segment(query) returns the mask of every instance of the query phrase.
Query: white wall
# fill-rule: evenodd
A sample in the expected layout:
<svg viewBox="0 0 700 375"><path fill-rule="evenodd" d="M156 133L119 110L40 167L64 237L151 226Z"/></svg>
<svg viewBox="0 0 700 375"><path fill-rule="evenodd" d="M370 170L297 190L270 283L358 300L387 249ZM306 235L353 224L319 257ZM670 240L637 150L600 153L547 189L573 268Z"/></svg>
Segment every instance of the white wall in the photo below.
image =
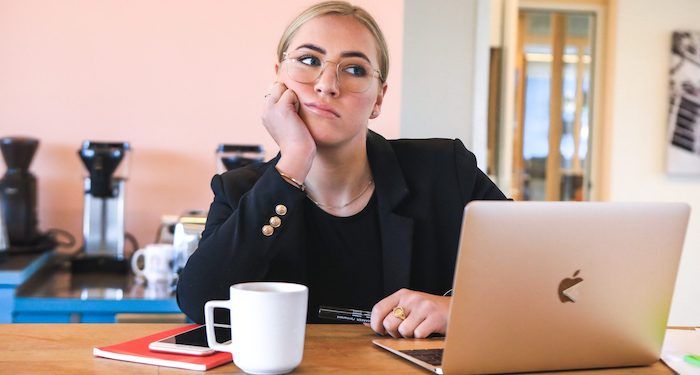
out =
<svg viewBox="0 0 700 375"><path fill-rule="evenodd" d="M611 104L610 143L610 201L681 201L689 203L693 209L680 268L669 325L700 325L700 176L692 178L668 177L664 171L666 144L666 125L669 106L668 89L671 33L679 29L700 30L700 0L618 0L614 35L616 48L613 52L613 66Z"/></svg>
<svg viewBox="0 0 700 375"><path fill-rule="evenodd" d="M475 153L480 167L484 168L486 155L486 138L487 104L490 7L490 0L446 0L440 1L404 0L404 46L400 136L407 138L420 138L433 137L460 138L471 151Z"/></svg>

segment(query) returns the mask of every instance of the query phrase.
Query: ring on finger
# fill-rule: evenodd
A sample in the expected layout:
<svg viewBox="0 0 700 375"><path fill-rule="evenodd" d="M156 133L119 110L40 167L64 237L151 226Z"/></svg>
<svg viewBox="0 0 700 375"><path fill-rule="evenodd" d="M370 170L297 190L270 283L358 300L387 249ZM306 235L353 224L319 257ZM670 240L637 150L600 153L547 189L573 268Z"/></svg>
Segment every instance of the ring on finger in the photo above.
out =
<svg viewBox="0 0 700 375"><path fill-rule="evenodd" d="M265 98L267 98L272 94L268 93L263 97Z"/></svg>
<svg viewBox="0 0 700 375"><path fill-rule="evenodd" d="M405 320L407 316L406 315L404 308L400 306L396 306L392 311L393 316L401 320L401 321Z"/></svg>

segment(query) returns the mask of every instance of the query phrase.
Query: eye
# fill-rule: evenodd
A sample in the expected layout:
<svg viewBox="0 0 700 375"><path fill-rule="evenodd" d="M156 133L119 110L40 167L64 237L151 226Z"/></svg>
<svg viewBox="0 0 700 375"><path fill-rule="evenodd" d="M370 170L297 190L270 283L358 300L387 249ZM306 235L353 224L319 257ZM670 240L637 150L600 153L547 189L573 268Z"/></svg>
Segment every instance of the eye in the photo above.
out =
<svg viewBox="0 0 700 375"><path fill-rule="evenodd" d="M318 66L322 65L320 59L312 55L305 55L298 57L296 60L300 63L309 66Z"/></svg>
<svg viewBox="0 0 700 375"><path fill-rule="evenodd" d="M367 75L367 69L362 66L358 65L350 65L345 67L344 67L343 71L355 77L363 77Z"/></svg>

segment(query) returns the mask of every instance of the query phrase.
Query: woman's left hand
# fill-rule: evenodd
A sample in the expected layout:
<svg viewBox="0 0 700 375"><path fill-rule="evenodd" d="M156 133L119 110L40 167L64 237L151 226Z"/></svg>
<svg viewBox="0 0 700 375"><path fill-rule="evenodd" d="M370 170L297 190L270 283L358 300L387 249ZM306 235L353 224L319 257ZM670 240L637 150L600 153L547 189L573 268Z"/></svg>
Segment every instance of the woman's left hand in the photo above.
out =
<svg viewBox="0 0 700 375"><path fill-rule="evenodd" d="M441 296L405 289L401 289L374 305L371 314L371 329L380 334L388 333L395 338L425 338L433 333L445 334L449 309L450 297ZM393 312L395 307L400 307L404 309L405 320L396 317Z"/></svg>

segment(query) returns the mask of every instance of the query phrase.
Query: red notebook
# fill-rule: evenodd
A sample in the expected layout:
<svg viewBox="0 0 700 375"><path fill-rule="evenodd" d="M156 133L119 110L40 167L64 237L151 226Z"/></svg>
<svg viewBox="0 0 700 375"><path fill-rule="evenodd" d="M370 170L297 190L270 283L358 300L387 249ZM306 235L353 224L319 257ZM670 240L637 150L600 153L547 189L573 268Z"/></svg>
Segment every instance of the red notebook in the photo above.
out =
<svg viewBox="0 0 700 375"><path fill-rule="evenodd" d="M232 357L231 353L225 352L220 352L207 356L197 356L166 353L151 351L147 346L152 342L196 327L199 325L193 324L161 332L111 346L97 347L93 348L93 355L95 356L119 360L192 370L203 371L228 363L232 361Z"/></svg>

